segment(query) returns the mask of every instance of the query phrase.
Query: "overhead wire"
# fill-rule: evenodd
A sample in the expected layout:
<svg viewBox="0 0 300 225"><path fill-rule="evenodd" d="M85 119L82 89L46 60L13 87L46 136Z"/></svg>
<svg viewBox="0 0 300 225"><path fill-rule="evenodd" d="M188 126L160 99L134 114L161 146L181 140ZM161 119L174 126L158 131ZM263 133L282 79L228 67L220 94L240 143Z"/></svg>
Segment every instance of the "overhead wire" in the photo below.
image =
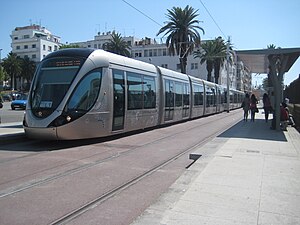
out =
<svg viewBox="0 0 300 225"><path fill-rule="evenodd" d="M227 39L227 37L220 27L216 21L207 8L202 1L203 0L199 0L199 1L202 5L208 14L215 24L221 33L222 33L225 40Z"/></svg>
<svg viewBox="0 0 300 225"><path fill-rule="evenodd" d="M135 7L131 4L124 0L122 0L122 1L137 11L148 18L149 19L159 26L162 27L162 25L156 21L146 14L140 10Z"/></svg>

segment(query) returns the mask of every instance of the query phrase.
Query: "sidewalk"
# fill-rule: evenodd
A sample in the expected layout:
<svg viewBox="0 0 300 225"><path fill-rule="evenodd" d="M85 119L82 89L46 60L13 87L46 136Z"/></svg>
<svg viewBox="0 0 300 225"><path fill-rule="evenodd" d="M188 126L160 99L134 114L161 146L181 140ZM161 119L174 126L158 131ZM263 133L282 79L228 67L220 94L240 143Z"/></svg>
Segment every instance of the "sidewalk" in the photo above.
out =
<svg viewBox="0 0 300 225"><path fill-rule="evenodd" d="M23 127L21 122L17 123L1 123L0 126L0 143L3 143L10 140L14 140L17 138L24 137L25 135Z"/></svg>
<svg viewBox="0 0 300 225"><path fill-rule="evenodd" d="M169 189L158 201L145 210L143 214L131 224L136 225L182 225L207 224L211 225L270 224L279 225L300 224L300 135L295 128L289 127L287 132L280 132L270 129L270 122L266 124L261 110L256 115L256 122L240 122L194 152L202 155Z"/></svg>

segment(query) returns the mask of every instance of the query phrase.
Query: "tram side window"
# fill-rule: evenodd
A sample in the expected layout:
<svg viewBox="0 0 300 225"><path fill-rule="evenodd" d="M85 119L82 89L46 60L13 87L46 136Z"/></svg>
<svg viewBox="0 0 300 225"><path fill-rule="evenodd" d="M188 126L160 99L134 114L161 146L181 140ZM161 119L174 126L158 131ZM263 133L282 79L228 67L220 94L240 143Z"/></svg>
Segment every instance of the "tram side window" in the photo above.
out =
<svg viewBox="0 0 300 225"><path fill-rule="evenodd" d="M204 89L202 85L195 85L193 86L194 90L194 104L195 106L199 105L203 105L203 101Z"/></svg>
<svg viewBox="0 0 300 225"><path fill-rule="evenodd" d="M210 89L212 90L212 95L213 93L212 100L212 105L215 106L216 106L216 92L215 88Z"/></svg>
<svg viewBox="0 0 300 225"><path fill-rule="evenodd" d="M143 107L143 86L142 77L141 75L129 72L127 72L127 82L128 90L128 109L142 109Z"/></svg>
<svg viewBox="0 0 300 225"><path fill-rule="evenodd" d="M165 106L168 107L174 107L174 90L173 85L174 87L173 81L167 80L165 80Z"/></svg>
<svg viewBox="0 0 300 225"><path fill-rule="evenodd" d="M176 82L175 85L175 105L176 107L180 107L182 106L183 94L183 84L181 83Z"/></svg>
<svg viewBox="0 0 300 225"><path fill-rule="evenodd" d="M184 84L183 87L184 88L183 95L183 104L185 107L189 106L189 97L190 93L189 86L188 84Z"/></svg>
<svg viewBox="0 0 300 225"><path fill-rule="evenodd" d="M211 88L209 87L207 87L206 90L206 105L207 107L212 105L213 103L213 93Z"/></svg>
<svg viewBox="0 0 300 225"><path fill-rule="evenodd" d="M220 96L221 94L221 102L222 104L226 103L226 95L225 97L226 92L223 90L222 89Z"/></svg>
<svg viewBox="0 0 300 225"><path fill-rule="evenodd" d="M232 91L230 91L230 103L234 103L234 95Z"/></svg>
<svg viewBox="0 0 300 225"><path fill-rule="evenodd" d="M148 76L144 76L143 83L144 103L144 107L145 109L154 108L156 107L156 93L155 78L153 77Z"/></svg>

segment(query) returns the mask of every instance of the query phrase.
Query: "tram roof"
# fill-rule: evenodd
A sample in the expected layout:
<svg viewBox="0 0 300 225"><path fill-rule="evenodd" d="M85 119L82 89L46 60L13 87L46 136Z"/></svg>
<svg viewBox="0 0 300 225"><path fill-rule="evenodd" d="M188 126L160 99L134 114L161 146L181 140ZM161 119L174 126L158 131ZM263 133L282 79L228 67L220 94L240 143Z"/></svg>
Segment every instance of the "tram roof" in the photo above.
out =
<svg viewBox="0 0 300 225"><path fill-rule="evenodd" d="M240 60L249 68L252 73L263 73L267 74L268 72L269 61L268 58L269 55L278 55L278 56L282 55L286 57L288 57L286 67L285 65L284 71L288 73L289 70L296 61L300 55L300 48L281 48L277 49L268 49L246 50L240 50L236 51L236 53Z"/></svg>

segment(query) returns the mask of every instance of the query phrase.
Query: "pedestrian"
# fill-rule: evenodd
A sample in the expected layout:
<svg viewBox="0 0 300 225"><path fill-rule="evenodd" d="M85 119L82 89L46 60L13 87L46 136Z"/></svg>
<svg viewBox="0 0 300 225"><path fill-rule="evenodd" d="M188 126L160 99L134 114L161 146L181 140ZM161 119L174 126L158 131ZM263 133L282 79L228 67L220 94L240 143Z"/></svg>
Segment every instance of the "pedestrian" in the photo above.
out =
<svg viewBox="0 0 300 225"><path fill-rule="evenodd" d="M284 101L282 104L283 108L287 111L288 117L288 125L290 125L294 127L295 125L294 118L293 120L293 115L291 114L287 105Z"/></svg>
<svg viewBox="0 0 300 225"><path fill-rule="evenodd" d="M242 103L242 107L244 112L244 121L245 121L247 122L249 110L250 108L250 98L248 93L246 93L244 99Z"/></svg>
<svg viewBox="0 0 300 225"><path fill-rule="evenodd" d="M258 111L257 104L257 99L255 95L253 94L252 93L250 100L250 105L251 117L251 121L254 122L255 118L255 113L259 112Z"/></svg>
<svg viewBox="0 0 300 225"><path fill-rule="evenodd" d="M4 102L1 95L0 96L0 109L3 108L3 102ZM1 111L0 113L0 125L1 123Z"/></svg>
<svg viewBox="0 0 300 225"><path fill-rule="evenodd" d="M283 131L287 131L288 120L289 118L288 112L285 107L285 103L283 102L280 106L280 117L281 127Z"/></svg>
<svg viewBox="0 0 300 225"><path fill-rule="evenodd" d="M270 99L267 93L264 93L263 98L263 105L265 116L265 121L267 124L269 116L269 115L272 111L272 108Z"/></svg>

